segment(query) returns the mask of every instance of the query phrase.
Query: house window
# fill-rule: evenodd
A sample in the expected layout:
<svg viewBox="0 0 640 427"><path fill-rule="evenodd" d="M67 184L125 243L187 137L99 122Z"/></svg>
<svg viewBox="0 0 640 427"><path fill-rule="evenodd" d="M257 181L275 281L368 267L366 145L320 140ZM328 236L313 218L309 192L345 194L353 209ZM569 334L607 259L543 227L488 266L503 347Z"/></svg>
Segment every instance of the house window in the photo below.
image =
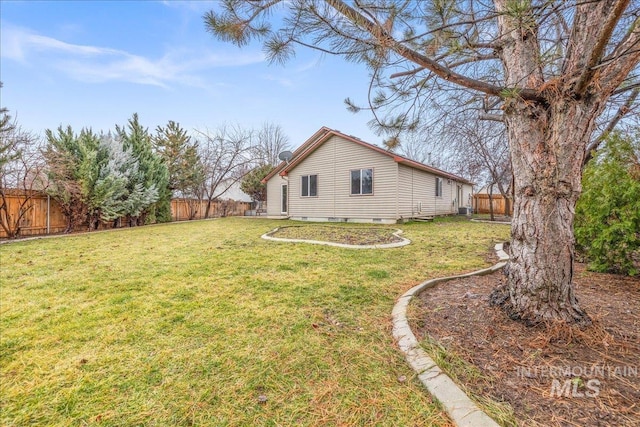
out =
<svg viewBox="0 0 640 427"><path fill-rule="evenodd" d="M373 170L369 168L370 169L363 169L351 170L351 195L360 195L373 194Z"/></svg>
<svg viewBox="0 0 640 427"><path fill-rule="evenodd" d="M305 175L301 177L301 197L313 197L317 196L317 175Z"/></svg>
<svg viewBox="0 0 640 427"><path fill-rule="evenodd" d="M436 193L436 197L442 197L442 189L443 179L438 177L436 177L436 184L435 189Z"/></svg>

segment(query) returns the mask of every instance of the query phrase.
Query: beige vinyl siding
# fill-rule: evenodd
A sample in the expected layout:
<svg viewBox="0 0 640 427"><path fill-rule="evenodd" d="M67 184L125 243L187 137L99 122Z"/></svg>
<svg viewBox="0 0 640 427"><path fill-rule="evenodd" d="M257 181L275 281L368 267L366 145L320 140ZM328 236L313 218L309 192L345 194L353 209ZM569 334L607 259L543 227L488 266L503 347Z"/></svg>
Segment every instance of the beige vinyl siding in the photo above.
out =
<svg viewBox="0 0 640 427"><path fill-rule="evenodd" d="M281 216L281 188L282 184L286 184L287 180L282 178L278 175L274 175L267 183L267 216Z"/></svg>
<svg viewBox="0 0 640 427"><path fill-rule="evenodd" d="M398 204L399 216L403 218L409 218L413 216L416 208L416 203L414 203L414 194L413 175L414 169L403 165L398 165Z"/></svg>
<svg viewBox="0 0 640 427"><path fill-rule="evenodd" d="M467 184L463 184L463 198L461 202L461 207L471 207L472 205L472 197L473 189L472 185Z"/></svg>
<svg viewBox="0 0 640 427"><path fill-rule="evenodd" d="M294 218L335 218L355 220L361 219L370 220L376 218L397 220L396 193L396 181L397 163L390 157L334 135L313 152L299 165L289 172L290 192L290 216ZM351 195L350 178L350 170L365 168L373 168L373 195ZM318 174L318 197L300 197L301 175Z"/></svg>
<svg viewBox="0 0 640 427"><path fill-rule="evenodd" d="M451 200L446 193L440 198L435 195L436 176L430 173L403 165L399 165L400 184L399 184L401 197L400 202L400 215L405 218L419 216L432 216L445 213L450 213L452 209L446 209ZM448 190L446 178L443 178L443 194Z"/></svg>
<svg viewBox="0 0 640 427"><path fill-rule="evenodd" d="M335 217L354 218L379 218L396 219L396 191L397 163L390 157L354 143L334 141L338 142L335 146L336 176L336 185L335 192L336 198ZM369 168L373 169L373 195L351 195L351 170Z"/></svg>
<svg viewBox="0 0 640 427"><path fill-rule="evenodd" d="M456 208L453 202L456 197L456 193L457 189L455 181L443 177L442 190L442 197L435 197L436 210L435 215L443 215L453 213L457 213ZM435 186L435 176L433 180ZM435 194L435 187L434 189L433 194Z"/></svg>
<svg viewBox="0 0 640 427"><path fill-rule="evenodd" d="M334 144L332 138L324 143L313 152L288 174L290 186L289 203L289 215L294 218L309 217L318 217L327 218L333 216L334 174L335 174L333 161L334 155ZM317 196L313 197L301 197L301 177L304 175L317 175Z"/></svg>

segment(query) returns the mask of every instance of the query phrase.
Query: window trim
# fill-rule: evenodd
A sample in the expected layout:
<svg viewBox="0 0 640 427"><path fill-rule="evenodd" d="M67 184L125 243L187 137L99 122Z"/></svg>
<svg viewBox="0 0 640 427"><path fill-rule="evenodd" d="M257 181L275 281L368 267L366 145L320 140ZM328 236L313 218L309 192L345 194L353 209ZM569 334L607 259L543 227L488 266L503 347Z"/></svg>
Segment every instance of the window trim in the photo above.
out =
<svg viewBox="0 0 640 427"><path fill-rule="evenodd" d="M300 175L300 197L307 198L311 198L318 197L318 174L309 174L305 175ZM311 177L315 176L315 194L312 194ZM306 190L307 194L305 196L304 192L305 189L304 182L305 177L307 180Z"/></svg>
<svg viewBox="0 0 640 427"><path fill-rule="evenodd" d="M374 168L370 167L363 167L365 168L353 169L349 170L349 178L350 196L374 196ZM362 192L363 188L363 184L362 173L365 170L371 171L371 192L365 193ZM353 172L357 172L355 171L359 171L359 193L353 193Z"/></svg>
<svg viewBox="0 0 640 427"><path fill-rule="evenodd" d="M443 196L443 178L439 177L436 177L435 190L435 197L440 198L444 197Z"/></svg>

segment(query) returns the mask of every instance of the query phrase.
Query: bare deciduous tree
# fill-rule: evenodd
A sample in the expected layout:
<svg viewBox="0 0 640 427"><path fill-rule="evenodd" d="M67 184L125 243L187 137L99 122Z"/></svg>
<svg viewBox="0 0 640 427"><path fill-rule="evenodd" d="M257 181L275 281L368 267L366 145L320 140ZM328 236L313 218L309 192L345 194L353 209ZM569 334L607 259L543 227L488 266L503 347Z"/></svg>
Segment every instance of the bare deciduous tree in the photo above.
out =
<svg viewBox="0 0 640 427"><path fill-rule="evenodd" d="M280 126L275 124L266 122L262 126L256 133L255 144L255 152L253 155L259 164L258 166L267 165L275 166L280 163L279 154L291 148L289 138Z"/></svg>
<svg viewBox="0 0 640 427"><path fill-rule="evenodd" d="M14 119L12 120L6 109L2 109L0 123L0 225L9 239L19 237L23 221L33 207L32 199L37 194L46 189L47 181L43 172L44 168L44 163L37 145L37 138L32 134L21 129ZM19 202L12 207L9 202L10 196Z"/></svg>
<svg viewBox="0 0 640 427"><path fill-rule="evenodd" d="M207 201L205 213L205 218L209 218L214 200L221 197L248 172L251 164L254 160L253 156L254 148L253 143L254 131L243 129L239 126L229 126L225 125L219 127L213 132L199 132L199 140L198 147L200 159L202 166L204 179L199 194L201 199Z"/></svg>
<svg viewBox="0 0 640 427"><path fill-rule="evenodd" d="M471 112L458 114L455 121L451 121L441 135L440 144L447 146L449 153L448 160L449 168L470 179L475 179L477 184L482 182L488 189L491 219L494 220L494 216L492 198L495 187L505 200L505 214L508 215L511 210L510 203L512 199L511 188L513 177L505 127L500 123L480 119Z"/></svg>

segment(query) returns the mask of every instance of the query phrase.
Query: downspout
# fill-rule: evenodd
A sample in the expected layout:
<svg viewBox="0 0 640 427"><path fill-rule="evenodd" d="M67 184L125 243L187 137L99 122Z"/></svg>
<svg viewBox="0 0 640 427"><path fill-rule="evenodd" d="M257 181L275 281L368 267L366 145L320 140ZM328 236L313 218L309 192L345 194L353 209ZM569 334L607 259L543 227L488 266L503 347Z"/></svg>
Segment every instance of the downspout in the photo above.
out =
<svg viewBox="0 0 640 427"><path fill-rule="evenodd" d="M453 215L457 215L459 211L458 209L459 207L459 202L458 198L459 194L458 182L455 180L453 181L452 190L452 197L454 197L452 202L453 204Z"/></svg>
<svg viewBox="0 0 640 427"><path fill-rule="evenodd" d="M398 221L402 218L400 218L399 201L399 171L400 167L399 163L396 162L396 194L396 221Z"/></svg>

